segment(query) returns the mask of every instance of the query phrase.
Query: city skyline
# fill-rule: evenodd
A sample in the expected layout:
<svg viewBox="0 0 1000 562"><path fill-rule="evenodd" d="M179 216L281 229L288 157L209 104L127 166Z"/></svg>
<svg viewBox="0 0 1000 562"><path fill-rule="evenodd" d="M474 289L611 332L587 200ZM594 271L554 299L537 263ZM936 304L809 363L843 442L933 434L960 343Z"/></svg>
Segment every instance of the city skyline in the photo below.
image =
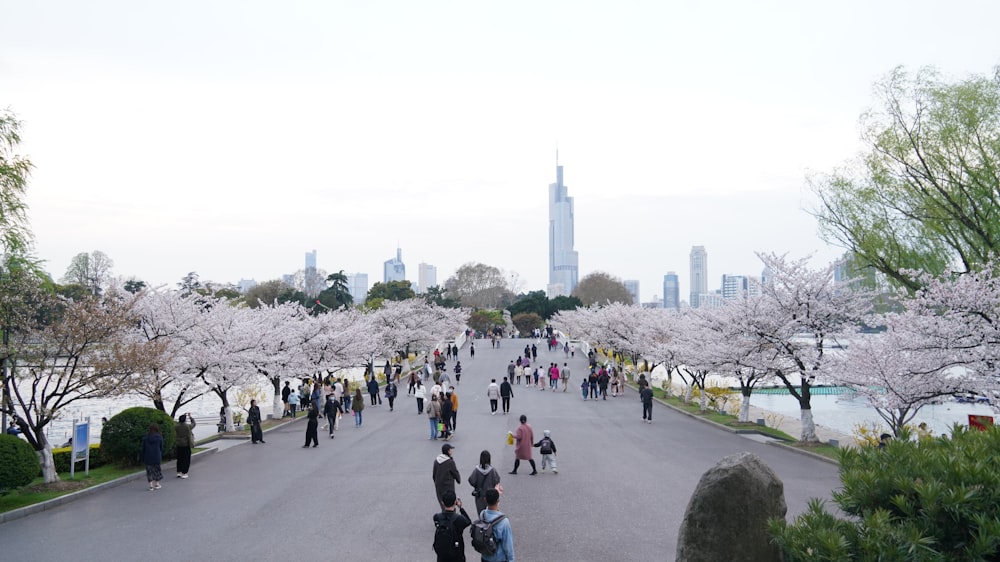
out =
<svg viewBox="0 0 1000 562"><path fill-rule="evenodd" d="M229 4L182 1L166 6L113 2L54 2L6 2L0 28L0 108L10 108L24 124L19 152L34 162L26 199L36 255L55 278L61 278L74 255L100 250L115 260L114 274L172 287L191 270L207 282L267 281L303 268L302 251L317 250L319 269L363 273L378 281L391 250L402 245L411 263L433 263L444 281L465 262L482 262L517 274L524 290L547 290L547 204L540 194L551 181L553 148L570 173L579 277L599 270L639 281L649 297L668 271L680 272L680 295L690 294L686 265L691 245L703 245L712 252L711 276L760 272L756 251L813 257L816 265L831 263L843 253L819 240L808 178L849 164L862 149L858 118L874 104L873 85L900 64L911 72L930 64L949 80L991 74L998 61L991 23L1000 17L1000 5L959 0L946 6L924 1L752 4L727 0L709 4L564 2L445 6L392 2L376 5L308 2L291 7L241 4L238 19Z"/></svg>

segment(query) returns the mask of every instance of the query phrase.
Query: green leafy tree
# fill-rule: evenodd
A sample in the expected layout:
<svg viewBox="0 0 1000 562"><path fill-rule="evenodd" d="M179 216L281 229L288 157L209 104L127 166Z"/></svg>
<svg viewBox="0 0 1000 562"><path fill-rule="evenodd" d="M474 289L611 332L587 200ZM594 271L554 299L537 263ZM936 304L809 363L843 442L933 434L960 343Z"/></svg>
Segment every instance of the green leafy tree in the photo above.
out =
<svg viewBox="0 0 1000 562"><path fill-rule="evenodd" d="M545 321L539 314L532 312L527 313L518 313L512 317L512 322L519 332L526 335L536 328L541 328L545 326Z"/></svg>
<svg viewBox="0 0 1000 562"><path fill-rule="evenodd" d="M566 310L571 311L583 306L582 302L578 297L572 296L558 296L550 300L551 306L551 313L554 314L559 311ZM552 316L546 318L547 320Z"/></svg>
<svg viewBox="0 0 1000 562"><path fill-rule="evenodd" d="M498 325L502 326L504 322L502 311L496 310L478 310L471 313L467 322L469 327L479 332L486 332L494 326Z"/></svg>
<svg viewBox="0 0 1000 562"><path fill-rule="evenodd" d="M427 302L448 308L457 308L461 307L461 302L448 296L446 289L440 286L437 285L428 287L424 297Z"/></svg>
<svg viewBox="0 0 1000 562"><path fill-rule="evenodd" d="M551 302L544 291L533 291L521 296L514 302L507 307L513 317L525 313L533 313L544 319L550 318L554 311L552 308Z"/></svg>
<svg viewBox="0 0 1000 562"><path fill-rule="evenodd" d="M919 281L904 272L907 268L938 274L956 266L969 272L992 259L1000 248L1000 67L992 77L974 76L951 84L942 80L933 69L923 69L913 77L898 67L876 86L878 106L862 116L862 138L869 147L856 161L831 173L809 178L810 185L821 201L815 211L822 237L851 251L863 265L884 274L892 283L913 290L919 288Z"/></svg>
<svg viewBox="0 0 1000 562"><path fill-rule="evenodd" d="M412 287L410 281L405 280L401 281L390 281L386 283L376 282L369 291L366 299L366 303L375 299L401 301L416 297Z"/></svg>
<svg viewBox="0 0 1000 562"><path fill-rule="evenodd" d="M180 289L183 296L187 296L195 292L201 292L204 288L197 273L193 271L186 274L178 284L178 288Z"/></svg>
<svg viewBox="0 0 1000 562"><path fill-rule="evenodd" d="M588 275L579 281L573 295L579 299L584 306L599 305L613 303L632 304L632 297L620 279L616 278L605 272L596 272Z"/></svg>
<svg viewBox="0 0 1000 562"><path fill-rule="evenodd" d="M124 290L132 294L136 294L141 291L147 287L147 285L144 281L133 278L131 278L125 282L123 286Z"/></svg>
<svg viewBox="0 0 1000 562"><path fill-rule="evenodd" d="M24 202L28 178L33 167L31 161L15 153L21 142L20 136L21 122L8 110L0 111L0 254L8 254L26 255L31 244L32 237L27 218L27 206Z"/></svg>
<svg viewBox="0 0 1000 562"><path fill-rule="evenodd" d="M256 285L245 292L244 297L245 301L250 308L256 308L260 306L261 302L266 306L274 304L285 292L289 290L288 286L278 279L274 279Z"/></svg>
<svg viewBox="0 0 1000 562"><path fill-rule="evenodd" d="M327 288L319 293L318 298L319 303L327 310L335 310L344 307L348 307L353 303L353 299L348 289L348 280L346 275L342 269L339 272L328 275L326 281L330 284Z"/></svg>

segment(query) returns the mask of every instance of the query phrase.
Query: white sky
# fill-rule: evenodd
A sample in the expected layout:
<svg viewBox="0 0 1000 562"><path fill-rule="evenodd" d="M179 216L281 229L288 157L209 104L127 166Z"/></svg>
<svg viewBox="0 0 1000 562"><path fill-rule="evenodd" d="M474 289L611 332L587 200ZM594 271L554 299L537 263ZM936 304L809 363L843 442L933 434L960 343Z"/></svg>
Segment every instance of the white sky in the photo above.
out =
<svg viewBox="0 0 1000 562"><path fill-rule="evenodd" d="M526 290L544 289L547 282L547 185L555 181L556 146L576 208L576 242L582 276L599 269L639 283L643 302L662 294L662 276L671 269L680 275L682 300L689 290L688 255L692 244L708 249L710 289L725 274L760 274L756 250L813 254L825 264L841 252L819 240L804 177L810 172L829 171L858 153L858 116L873 103L872 84L896 66L935 66L949 79L988 73L1000 62L996 30L1000 3L984 1L775 2L553 1L94 2L0 0L0 106L12 109L26 124L21 152L35 163L28 200L37 253L58 280L75 254L99 249L115 260L115 274L171 285L193 270L205 281L269 280L304 267L304 252L317 248L320 269L367 273L374 283L399 243L409 278L416 282L419 261L437 265L440 284L464 262L478 261L519 273Z"/></svg>

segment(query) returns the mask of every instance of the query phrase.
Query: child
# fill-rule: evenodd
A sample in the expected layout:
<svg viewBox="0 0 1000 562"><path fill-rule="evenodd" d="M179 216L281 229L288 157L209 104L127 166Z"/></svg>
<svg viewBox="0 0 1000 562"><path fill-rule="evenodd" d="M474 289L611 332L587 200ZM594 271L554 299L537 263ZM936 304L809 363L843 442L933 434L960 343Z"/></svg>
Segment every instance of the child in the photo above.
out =
<svg viewBox="0 0 1000 562"><path fill-rule="evenodd" d="M544 474L547 465L550 465L554 474L558 473L555 457L557 451L554 442L551 438L550 430L543 430L543 439L538 442L533 444L534 447L539 447L542 458L541 467Z"/></svg>

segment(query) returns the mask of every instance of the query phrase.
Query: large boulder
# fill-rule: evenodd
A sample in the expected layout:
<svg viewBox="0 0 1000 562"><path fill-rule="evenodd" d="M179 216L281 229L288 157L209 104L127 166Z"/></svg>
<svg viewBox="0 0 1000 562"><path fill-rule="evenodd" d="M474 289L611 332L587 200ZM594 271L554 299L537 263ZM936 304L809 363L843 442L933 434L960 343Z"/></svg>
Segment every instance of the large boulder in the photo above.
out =
<svg viewBox="0 0 1000 562"><path fill-rule="evenodd" d="M787 510L782 483L775 473L754 454L742 452L725 458L703 475L689 503L679 532L676 560L680 562L715 562L738 561L763 562L782 560L780 550L769 542L768 520L772 518L784 518Z"/></svg>

